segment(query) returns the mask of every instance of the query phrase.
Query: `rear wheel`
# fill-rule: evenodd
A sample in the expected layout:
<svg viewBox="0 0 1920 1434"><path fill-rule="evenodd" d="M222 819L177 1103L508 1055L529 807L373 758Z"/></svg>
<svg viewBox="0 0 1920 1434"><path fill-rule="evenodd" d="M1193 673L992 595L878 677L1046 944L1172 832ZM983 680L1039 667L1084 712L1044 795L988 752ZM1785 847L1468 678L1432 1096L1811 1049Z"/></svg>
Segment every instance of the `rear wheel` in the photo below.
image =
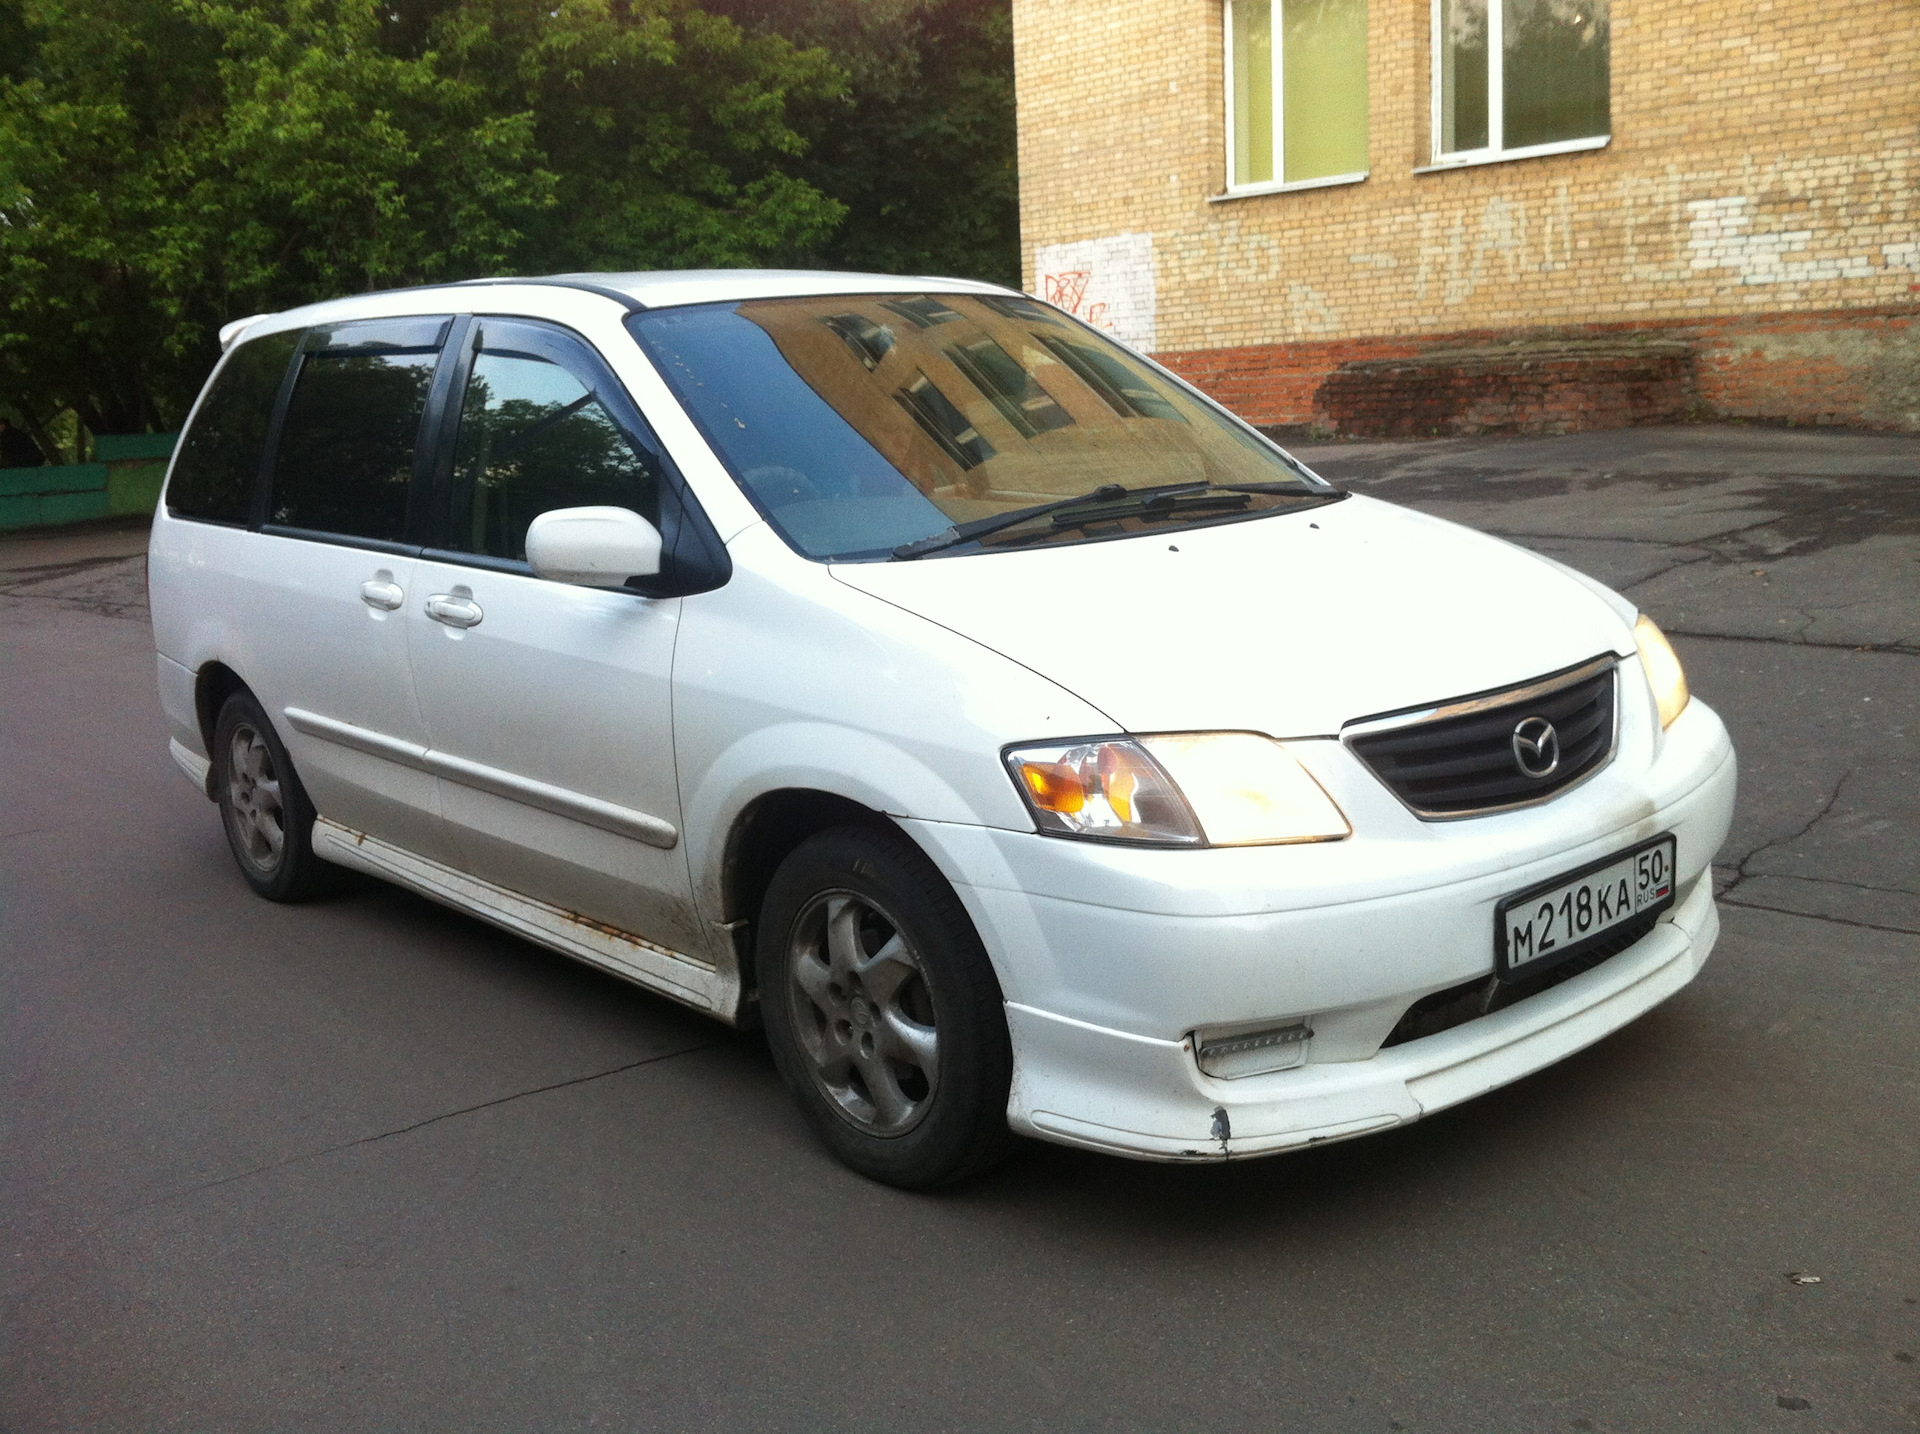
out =
<svg viewBox="0 0 1920 1434"><path fill-rule="evenodd" d="M1012 1061L1000 990L984 950L955 894L925 856L899 835L866 828L839 828L814 836L795 850L777 870L763 905L756 941L762 1015L780 1075L816 1132L843 1162L872 1178L907 1188L928 1188L964 1179L997 1161L1012 1144L1005 1120Z"/></svg>
<svg viewBox="0 0 1920 1434"><path fill-rule="evenodd" d="M233 693L222 706L216 722L213 745L214 785L228 842L243 876L257 893L275 901L298 901L336 888L342 871L319 860L310 846L315 812L276 733L256 700L245 691Z"/></svg>

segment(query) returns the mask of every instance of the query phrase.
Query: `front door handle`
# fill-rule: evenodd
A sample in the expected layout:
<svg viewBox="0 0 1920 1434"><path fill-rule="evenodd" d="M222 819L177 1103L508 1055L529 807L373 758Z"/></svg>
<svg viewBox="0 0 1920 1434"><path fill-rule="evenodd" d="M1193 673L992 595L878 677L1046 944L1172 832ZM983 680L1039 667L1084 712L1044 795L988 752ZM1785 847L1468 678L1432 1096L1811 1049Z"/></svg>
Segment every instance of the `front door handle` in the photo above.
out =
<svg viewBox="0 0 1920 1434"><path fill-rule="evenodd" d="M391 573L381 573L361 585L360 592L363 601L371 607L386 611L398 610L404 602L404 591L391 580Z"/></svg>
<svg viewBox="0 0 1920 1434"><path fill-rule="evenodd" d="M473 600L470 590L464 587L457 587L452 593L432 594L425 602L425 611L430 618L447 626L463 629L474 627L482 621L484 614L482 608Z"/></svg>

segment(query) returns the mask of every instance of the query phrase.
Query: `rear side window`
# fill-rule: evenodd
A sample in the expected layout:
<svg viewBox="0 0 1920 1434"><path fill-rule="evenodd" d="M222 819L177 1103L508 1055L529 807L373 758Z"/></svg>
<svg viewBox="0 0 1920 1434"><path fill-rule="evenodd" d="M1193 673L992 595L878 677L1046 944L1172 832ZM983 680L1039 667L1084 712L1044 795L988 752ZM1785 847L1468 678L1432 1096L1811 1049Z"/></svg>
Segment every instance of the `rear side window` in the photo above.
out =
<svg viewBox="0 0 1920 1434"><path fill-rule="evenodd" d="M181 443L167 491L167 507L173 516L236 524L248 523L268 427L279 389L300 338L298 331L268 335L239 345L220 368Z"/></svg>
<svg viewBox="0 0 1920 1434"><path fill-rule="evenodd" d="M275 462L268 521L274 525L389 542L403 541L416 446L438 357L437 344L445 325L430 320L432 327L419 335L399 333L395 337L434 344L399 348L374 331L341 330L320 339L328 346L305 353L288 407Z"/></svg>

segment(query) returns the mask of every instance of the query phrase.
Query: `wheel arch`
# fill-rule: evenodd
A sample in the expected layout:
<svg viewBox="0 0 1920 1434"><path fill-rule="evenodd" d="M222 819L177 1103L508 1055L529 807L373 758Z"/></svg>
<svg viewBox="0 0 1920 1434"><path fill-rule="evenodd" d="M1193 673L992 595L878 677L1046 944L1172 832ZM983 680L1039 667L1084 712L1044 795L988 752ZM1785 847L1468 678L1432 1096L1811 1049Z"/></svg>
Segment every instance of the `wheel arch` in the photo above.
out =
<svg viewBox="0 0 1920 1434"><path fill-rule="evenodd" d="M194 699L196 716L206 752L211 757L213 753L214 729L222 706L235 692L252 690L235 671L225 663L216 659L202 664L196 671L194 681Z"/></svg>
<svg viewBox="0 0 1920 1434"><path fill-rule="evenodd" d="M720 863L721 921L729 929L744 991L753 992L757 984L753 955L754 929L765 894L779 865L799 846L817 833L836 827L853 826L886 831L920 848L889 816L849 797L816 788L786 787L766 791L746 804L729 827Z"/></svg>

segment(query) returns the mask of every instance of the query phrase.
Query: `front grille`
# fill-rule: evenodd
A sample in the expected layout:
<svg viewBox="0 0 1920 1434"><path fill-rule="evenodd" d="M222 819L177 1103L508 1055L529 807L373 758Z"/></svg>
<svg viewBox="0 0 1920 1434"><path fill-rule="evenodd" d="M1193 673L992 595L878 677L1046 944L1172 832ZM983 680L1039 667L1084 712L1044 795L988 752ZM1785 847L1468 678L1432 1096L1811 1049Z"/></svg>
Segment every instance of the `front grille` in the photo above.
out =
<svg viewBox="0 0 1920 1434"><path fill-rule="evenodd" d="M1537 974L1512 982L1501 982L1497 976L1484 977L1422 997L1407 1010L1383 1044L1383 1048L1437 1034L1537 995L1620 954L1650 934L1666 910L1648 913L1621 924L1585 950Z"/></svg>
<svg viewBox="0 0 1920 1434"><path fill-rule="evenodd" d="M1368 719L1351 725L1346 743L1398 797L1423 818L1459 817L1530 804L1556 794L1596 771L1611 756L1615 735L1615 659L1609 656L1536 682L1453 702L1409 716ZM1514 750L1515 728L1532 717L1551 723L1559 745L1559 764L1545 777L1532 777L1521 769Z"/></svg>

